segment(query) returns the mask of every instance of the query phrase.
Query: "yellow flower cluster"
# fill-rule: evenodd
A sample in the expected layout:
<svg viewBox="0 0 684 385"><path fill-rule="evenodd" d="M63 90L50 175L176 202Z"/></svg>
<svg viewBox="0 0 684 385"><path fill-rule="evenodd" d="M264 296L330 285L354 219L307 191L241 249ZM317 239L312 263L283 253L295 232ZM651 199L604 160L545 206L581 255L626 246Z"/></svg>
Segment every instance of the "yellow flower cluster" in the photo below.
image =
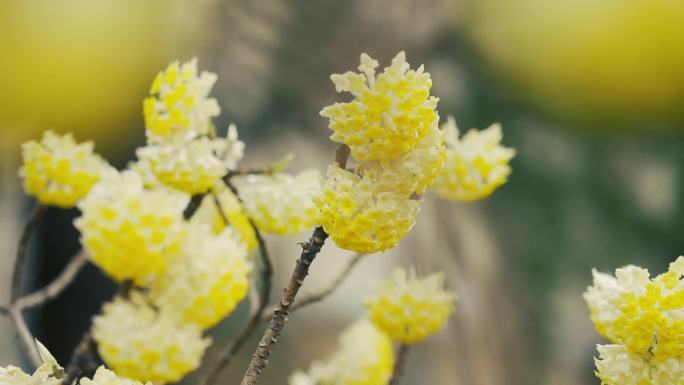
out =
<svg viewBox="0 0 684 385"><path fill-rule="evenodd" d="M177 62L171 63L166 70L159 73L154 80L150 89L151 96L144 100L143 107L147 137L153 143L168 143L179 137L187 139L192 139L200 135L207 135L213 131L211 119L220 113L220 108L215 98L209 98L209 94L217 79L216 73L203 72L198 75L197 58L191 60L181 65Z"/></svg>
<svg viewBox="0 0 684 385"><path fill-rule="evenodd" d="M92 261L116 280L132 279L138 284L143 284L153 276L164 271L170 261L177 256L183 227L180 220L183 211L189 200L187 196L164 189L145 190L140 175L132 171L117 172L113 171L104 176L87 197L80 202L78 206L83 215L74 222L82 235L82 243L87 250Z"/></svg>
<svg viewBox="0 0 684 385"><path fill-rule="evenodd" d="M684 363L681 357L669 357L658 361L633 352L623 345L598 345L599 358L595 360L597 375L601 380L603 385L671 385L684 383Z"/></svg>
<svg viewBox="0 0 684 385"><path fill-rule="evenodd" d="M109 166L99 155L93 153L93 142L77 143L71 134L59 135L52 131L46 131L40 141L30 141L22 144L23 165L18 174L24 179L24 188L27 193L34 196L43 204L69 208L75 206L76 202L85 196Z"/></svg>
<svg viewBox="0 0 684 385"><path fill-rule="evenodd" d="M597 331L615 345L599 346L600 360L596 361L599 377L607 385L680 383L684 378L684 367L680 364L684 358L684 321L680 315L684 308L684 285L681 280L684 275L684 257L680 257L671 264L667 272L651 279L648 270L634 266L627 266L616 270L615 277L594 271L594 282L584 295ZM679 380L671 382L658 382L655 378L670 378ZM638 378L643 378L643 382L638 382Z"/></svg>
<svg viewBox="0 0 684 385"><path fill-rule="evenodd" d="M330 76L338 92L350 92L354 97L353 101L345 103L336 103L323 109L320 115L330 118L330 128L334 131L331 140L350 146L353 157L360 161L389 159L399 157L413 149L418 141L429 133L437 124L439 118L436 109L438 99L430 95L431 81L429 73L425 73L422 66L417 70L410 70L404 52L400 52L383 72L375 74L379 63L365 54L361 54L361 62L358 68L362 73L349 72Z"/></svg>
<svg viewBox="0 0 684 385"><path fill-rule="evenodd" d="M495 189L506 183L507 179L511 172L509 162L515 155L515 150L501 146L502 135L501 126L497 124L492 125L488 128L481 131L470 129L461 139L453 117L449 117L446 123L442 128L445 133L446 153L446 163L434 184L435 191L441 198L457 201L473 201L483 199L491 195Z"/></svg>
<svg viewBox="0 0 684 385"><path fill-rule="evenodd" d="M146 190L139 175L131 170L120 173L114 171L107 174L78 205L83 215L74 222L80 231L83 245L94 263L116 280L132 279L139 285L145 284L152 277L165 271L168 265L178 254L183 227L181 220L183 211L189 200L185 195L163 189Z"/></svg>
<svg viewBox="0 0 684 385"><path fill-rule="evenodd" d="M93 319L93 336L97 342L99 353L106 363L118 374L129 378L153 382L159 384L178 381L186 374L197 367L205 350L210 343L209 339L202 338L202 330L196 324L179 322L178 316L164 309L158 311L151 306L143 296L138 293L132 293L131 299L127 300L119 297L104 305L102 314Z"/></svg>
<svg viewBox="0 0 684 385"><path fill-rule="evenodd" d="M246 209L249 215L260 229L266 232L283 235L293 235L305 229L313 227L317 220L318 210L313 201L313 196L320 191L320 175L317 170L309 169L294 175L280 173L273 175L249 175L242 178L236 179L236 186L241 192Z"/></svg>
<svg viewBox="0 0 684 385"><path fill-rule="evenodd" d="M219 114L219 108L215 99L207 97L216 79L216 74L205 72L198 76L197 60L194 59L180 66L176 61L154 79L151 89L152 96L144 100L144 110L148 145L139 149L137 153L139 160L137 167L146 170L141 173L152 175L161 183L190 194L200 194L209 190L243 157L244 143L238 140L236 126L230 125L227 138L216 138L211 119Z"/></svg>
<svg viewBox="0 0 684 385"><path fill-rule="evenodd" d="M329 167L321 194L314 199L321 211L319 221L338 246L345 249L369 253L386 250L395 246L414 224L419 207L419 201L410 199L399 199L395 193L376 191L377 184L372 180L345 170L335 165Z"/></svg>
<svg viewBox="0 0 684 385"><path fill-rule="evenodd" d="M65 373L63 369L51 354L40 342L36 341L38 351L43 363L36 370L32 376L25 373L19 368L14 366L0 367L0 384L7 385L58 385L63 383ZM142 383L125 378L119 377L113 372L101 365L96 371L94 377L91 379L84 377L79 380L80 385L143 385ZM150 382L144 385L152 385Z"/></svg>
<svg viewBox="0 0 684 385"><path fill-rule="evenodd" d="M246 248L230 228L225 228L220 234L214 234L208 223L192 224L182 246L180 261L171 264L166 274L161 275L151 286L150 296L158 307L176 312L187 322L195 323L204 329L213 326L234 310L237 304L246 296L251 265L248 261Z"/></svg>
<svg viewBox="0 0 684 385"><path fill-rule="evenodd" d="M415 270L397 269L392 275L391 279L382 284L374 297L368 299L366 303L369 313L369 317L379 328L383 330L395 341L403 343L414 343L423 340L441 329L449 316L454 310L455 293L443 289L444 279L443 274L434 274L422 278L417 276Z"/></svg>
<svg viewBox="0 0 684 385"><path fill-rule="evenodd" d="M424 72L422 66L417 70L411 70L402 51L383 72L376 75L377 62L365 54L361 55L360 73L349 72L330 76L338 91L349 91L355 99L347 103L337 103L322 110L321 115L330 118L330 127L334 132L330 139L348 146L352 155L358 162L352 171L333 166L328 170L321 194L314 199L321 212L320 223L339 247L361 252L378 252L394 247L415 223L420 197L434 181L443 166L445 153L443 133L438 129L437 99L429 95L431 84L430 75Z"/></svg>
<svg viewBox="0 0 684 385"><path fill-rule="evenodd" d="M334 354L324 361L320 362L314 362L307 373L299 371L293 373L289 380L289 385L372 385L387 384L391 376L394 364L393 346L389 337L365 318L357 321L342 333L339 339L339 348Z"/></svg>

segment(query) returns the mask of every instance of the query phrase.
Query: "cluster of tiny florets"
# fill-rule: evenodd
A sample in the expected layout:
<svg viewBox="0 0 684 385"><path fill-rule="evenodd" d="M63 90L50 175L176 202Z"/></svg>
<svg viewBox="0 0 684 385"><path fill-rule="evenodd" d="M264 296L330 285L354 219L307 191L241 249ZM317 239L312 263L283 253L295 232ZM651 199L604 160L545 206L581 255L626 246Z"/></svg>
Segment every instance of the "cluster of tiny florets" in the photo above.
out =
<svg viewBox="0 0 684 385"><path fill-rule="evenodd" d="M506 183L507 179L511 172L509 162L515 155L515 150L501 145L502 136L501 125L493 124L489 128L479 131L472 129L460 138L458 129L453 118L450 116L442 128L445 134L446 152L446 162L434 184L434 190L440 197L455 201L473 201L486 198L492 194L494 190Z"/></svg>
<svg viewBox="0 0 684 385"><path fill-rule="evenodd" d="M284 173L279 173L272 175L249 175L236 180L236 185L242 193L246 210L259 229L271 233L282 235L294 235L302 230L311 228L317 221L318 210L313 201L313 196L320 191L320 174L317 170L309 169L293 175Z"/></svg>
<svg viewBox="0 0 684 385"><path fill-rule="evenodd" d="M324 361L315 361L307 372L297 371L289 379L289 385L370 385L387 384L391 376L394 364L394 358L392 342L388 336L371 322L366 319L361 319L353 324L340 335L338 350Z"/></svg>
<svg viewBox="0 0 684 385"><path fill-rule="evenodd" d="M444 289L444 275L439 273L420 278L413 269L408 270L398 269L392 275L390 279L381 284L374 296L368 299L366 303L369 313L369 317L378 327L386 332L393 340L403 343L414 343L422 340L440 330L444 325L448 317L454 310L455 293Z"/></svg>
<svg viewBox="0 0 684 385"><path fill-rule="evenodd" d="M330 119L330 127L334 132L331 139L349 147L351 154L358 163L352 171L335 166L328 170L322 192L315 200L321 212L320 223L339 247L361 252L379 252L395 246L414 224L420 197L434 181L443 165L445 158L443 133L438 129L437 99L430 95L431 79L421 66L418 70L411 70L402 51L383 72L376 74L377 62L365 54L361 55L360 73L350 72L330 77L339 92L348 91L355 97L351 102L334 104L323 109L321 115Z"/></svg>
<svg viewBox="0 0 684 385"><path fill-rule="evenodd" d="M40 141L30 141L23 144L22 149L23 164L19 172L24 181L24 188L27 193L36 197L41 204L52 205L67 208L75 206L76 202L88 194L92 187L109 167L101 157L93 152L94 143L90 142L77 143L71 134L59 135L52 131L46 131Z"/></svg>
<svg viewBox="0 0 684 385"><path fill-rule="evenodd" d="M647 270L636 266L627 266L616 270L615 276L594 271L594 284L585 292L584 297L589 307L592 320L598 332L615 345L599 346L599 357L596 361L597 374L606 385L620 385L627 384L652 385L681 383L684 378L684 367L681 363L684 356L684 320L680 315L684 310L684 257L680 257L671 264L667 272L652 278Z"/></svg>
<svg viewBox="0 0 684 385"><path fill-rule="evenodd" d="M218 116L220 109L216 99L208 97L217 79L216 74L204 71L198 74L197 59L192 59L191 61L181 64L174 62L156 76L151 86L150 91L151 96L144 100L143 107L147 138L154 143L167 143L178 137L189 139L202 135L207 135L213 131L212 118Z"/></svg>
<svg viewBox="0 0 684 385"><path fill-rule="evenodd" d="M191 224L182 246L180 260L170 266L166 274L162 275L151 285L150 296L157 307L177 312L184 320L206 328L213 326L234 310L237 305L247 294L249 274L251 270L251 265L247 258L246 246L242 243L232 229L227 227L220 233L214 234L208 223Z"/></svg>
<svg viewBox="0 0 684 385"><path fill-rule="evenodd" d="M169 263L178 256L183 227L181 219L183 211L190 199L185 195L165 189L148 190L144 188L142 178L134 171L125 171L121 173L114 171L104 176L87 197L77 205L83 214L74 222L81 233L81 240L91 260L113 278L120 281L126 279L134 280L138 284L144 284L152 277L165 271Z"/></svg>
<svg viewBox="0 0 684 385"><path fill-rule="evenodd" d="M202 337L202 328L192 323L181 323L175 314L155 309L143 296L135 292L129 300L118 298L104 305L102 313L94 318L92 331L98 347L98 352L104 360L117 374L134 379L142 379L160 384L179 381L185 374L197 367L210 340Z"/></svg>

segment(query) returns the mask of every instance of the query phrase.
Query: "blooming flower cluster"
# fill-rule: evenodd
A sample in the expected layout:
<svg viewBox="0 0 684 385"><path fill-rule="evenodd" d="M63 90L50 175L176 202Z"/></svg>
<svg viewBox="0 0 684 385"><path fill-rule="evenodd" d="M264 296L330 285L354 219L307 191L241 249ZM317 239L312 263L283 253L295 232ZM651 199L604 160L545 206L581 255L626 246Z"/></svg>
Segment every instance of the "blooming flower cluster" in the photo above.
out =
<svg viewBox="0 0 684 385"><path fill-rule="evenodd" d="M27 193L34 196L43 204L69 208L75 206L76 202L85 196L110 166L98 155L93 153L94 144L91 142L77 143L71 134L59 135L52 131L46 131L40 141L30 141L23 144L22 149L23 165L19 172L20 176L24 179L24 188Z"/></svg>
<svg viewBox="0 0 684 385"><path fill-rule="evenodd" d="M55 359L49 352L40 342L36 341L37 347L43 362L32 375L25 374L20 368L14 366L0 367L0 384L7 385L58 385L63 383L65 372ZM113 372L101 365L96 371L92 379L86 377L80 378L80 385L143 385L142 383L121 377L119 377ZM151 385L150 382L144 385Z"/></svg>
<svg viewBox="0 0 684 385"><path fill-rule="evenodd" d="M315 361L307 372L297 371L289 379L289 385L369 385L386 384L390 379L394 363L394 356L392 343L389 337L372 323L366 319L359 319L340 335L338 350L324 361Z"/></svg>
<svg viewBox="0 0 684 385"><path fill-rule="evenodd" d="M442 128L445 133L446 153L446 163L434 184L435 191L441 198L457 201L473 201L483 199L491 195L494 190L504 184L511 172L509 162L515 155L515 150L501 146L502 134L500 124L494 124L480 132L471 128L461 139L453 117L449 117Z"/></svg>
<svg viewBox="0 0 684 385"><path fill-rule="evenodd" d="M684 257L680 257L671 264L667 272L651 279L648 270L634 266L627 266L616 270L615 277L594 271L594 284L585 292L584 297L589 307L592 320L598 332L610 341L613 345L598 346L599 357L596 361L597 373L605 385L653 385L681 383L684 379L684 316L684 284L681 279L684 275Z"/></svg>
<svg viewBox="0 0 684 385"><path fill-rule="evenodd" d="M249 175L236 180L236 185L242 193L245 207L249 215L260 229L266 232L283 235L293 235L305 229L311 228L317 220L318 210L313 201L313 195L320 191L320 175L317 170L309 169L294 175L279 173L272 175Z"/></svg>
<svg viewBox="0 0 684 385"><path fill-rule="evenodd" d="M205 349L210 344L210 340L202 338L202 329L193 323L180 322L173 309L156 310L140 293L134 293L129 300L118 298L104 306L102 314L95 317L93 321L93 336L98 343L98 350L105 362L119 374L134 379L142 379L156 383L176 382L189 372L198 366Z"/></svg>
<svg viewBox="0 0 684 385"><path fill-rule="evenodd" d="M355 97L351 102L334 104L323 109L321 115L330 119L330 127L334 132L331 139L349 147L352 156L359 162L353 170L347 170L337 165L329 167L323 186L323 192L316 197L316 203L321 211L320 223L339 247L361 252L379 252L395 246L413 225L418 211L419 197L431 185L441 169L445 156L443 133L438 129L437 98L430 96L431 78L421 67L417 70L411 70L402 51L383 72L376 74L377 62L365 54L361 55L360 73L350 72L330 76L338 92L348 91Z"/></svg>
<svg viewBox="0 0 684 385"><path fill-rule="evenodd" d="M454 310L455 293L444 289L444 275L438 273L423 277L418 277L414 269L396 269L390 279L382 283L373 297L369 298L366 302L370 320L394 340L401 343L416 343L428 337L441 329L449 316Z"/></svg>

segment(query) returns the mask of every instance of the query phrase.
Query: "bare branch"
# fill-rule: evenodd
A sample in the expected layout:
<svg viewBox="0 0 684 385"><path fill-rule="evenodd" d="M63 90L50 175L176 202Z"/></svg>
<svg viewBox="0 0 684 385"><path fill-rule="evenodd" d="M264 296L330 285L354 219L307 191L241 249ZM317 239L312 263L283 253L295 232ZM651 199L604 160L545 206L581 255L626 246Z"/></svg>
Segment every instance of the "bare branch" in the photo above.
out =
<svg viewBox="0 0 684 385"><path fill-rule="evenodd" d="M253 385L257 383L259 376L268 363L268 359L270 355L270 349L276 342L287 322L287 318L290 308L294 302L297 294L308 274L309 268L311 264L321 249L328 235L321 227L317 227L308 241L302 244L303 250L287 286L282 293L281 298L275 308L270 323L257 347L240 385Z"/></svg>
<svg viewBox="0 0 684 385"><path fill-rule="evenodd" d="M51 281L48 285L26 296L20 298L16 301L14 306L22 310L41 305L55 298L72 283L78 274L88 261L86 252L82 249L79 253L75 255L56 278Z"/></svg>
<svg viewBox="0 0 684 385"><path fill-rule="evenodd" d="M408 354L410 350L410 345L405 344L401 344L399 347L394 365L392 377L388 385L399 385L400 382L404 374L408 358Z"/></svg>
<svg viewBox="0 0 684 385"><path fill-rule="evenodd" d="M44 206L37 204L25 224L18 243L17 251L12 276L12 283L10 295L10 304L16 302L20 295L21 287L21 281L23 274L27 248L30 237L34 228L44 211Z"/></svg>
<svg viewBox="0 0 684 385"><path fill-rule="evenodd" d="M35 345L34 338L24 320L21 309L12 306L9 310L10 317L15 325L16 330L22 345L28 356L30 362L34 369L41 365L42 361Z"/></svg>
<svg viewBox="0 0 684 385"><path fill-rule="evenodd" d="M290 309L290 314L301 308L319 302L323 300L335 292L347 278L358 262L368 254L362 253L357 253L349 261L343 271L339 273L337 277L325 288L317 292L304 295L294 303ZM265 309L261 314L261 322L267 322L272 316L272 310Z"/></svg>

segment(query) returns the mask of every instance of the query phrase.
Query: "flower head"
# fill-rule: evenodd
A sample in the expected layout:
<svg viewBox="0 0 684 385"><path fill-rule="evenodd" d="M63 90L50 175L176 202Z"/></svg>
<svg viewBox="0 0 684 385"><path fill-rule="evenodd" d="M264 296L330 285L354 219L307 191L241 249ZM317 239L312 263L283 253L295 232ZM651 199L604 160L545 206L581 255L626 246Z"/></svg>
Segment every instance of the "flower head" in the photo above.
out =
<svg viewBox="0 0 684 385"><path fill-rule="evenodd" d="M680 384L684 382L684 364L681 357L674 357L656 361L642 355L636 354L623 345L598 345L599 358L595 360L597 370L596 374L601 380L603 385L659 385Z"/></svg>
<svg viewBox="0 0 684 385"><path fill-rule="evenodd" d="M126 378L118 377L113 371L109 370L103 366L100 366L96 371L92 379L85 377L81 378L79 382L80 385L143 385L141 382L133 380ZM148 382L145 385L152 385L152 383Z"/></svg>
<svg viewBox="0 0 684 385"><path fill-rule="evenodd" d="M667 272L651 279L649 272L645 269L634 266L629 266L616 270L615 277L594 271L594 284L585 292L584 297L589 307L596 330L613 343L625 345L633 353L651 356L656 360L684 355L684 281L681 280L684 274L684 257L680 257L671 264Z"/></svg>
<svg viewBox="0 0 684 385"><path fill-rule="evenodd" d="M244 204L249 215L254 221L258 228L266 232L283 235L293 235L305 229L310 228L316 223L318 212L313 200L313 195L320 192L320 175L317 170L309 169L294 175L281 173L273 175L249 175L236 181L236 185L242 193Z"/></svg>
<svg viewBox="0 0 684 385"><path fill-rule="evenodd" d="M447 149L446 163L434 185L436 193L443 198L456 201L473 201L483 199L492 194L494 190L504 184L511 172L509 162L515 155L515 150L501 146L502 133L500 124L495 124L486 129L479 131L471 129L461 139L453 117L449 118L443 127Z"/></svg>
<svg viewBox="0 0 684 385"><path fill-rule="evenodd" d="M351 102L337 103L322 110L321 115L330 119L330 127L334 132L330 139L350 146L353 157L360 161L388 159L400 156L413 149L421 139L438 125L438 115L435 110L438 100L430 94L431 82L430 75L424 71L422 66L412 71L406 61L404 52L399 52L382 73L376 73L377 62L365 54L361 54L361 63L358 68L361 73L349 72L330 76L338 92L349 92L355 97Z"/></svg>
<svg viewBox="0 0 684 385"><path fill-rule="evenodd" d="M45 131L40 142L30 141L22 144L22 150L23 164L18 174L24 179L24 188L27 193L36 197L41 203L66 208L73 207L77 201L85 196L109 166L101 157L93 152L93 142L77 143L71 134L59 135L52 131Z"/></svg>
<svg viewBox="0 0 684 385"><path fill-rule="evenodd" d="M320 362L314 362L307 373L299 371L294 373L290 378L289 385L367 385L386 384L389 380L393 369L394 359L392 343L388 336L366 319L361 319L353 324L342 333L339 339L339 348L334 354L324 361Z"/></svg>
<svg viewBox="0 0 684 385"><path fill-rule="evenodd" d="M339 247L354 251L372 253L386 250L395 246L413 226L418 212L419 201L392 192L378 191L378 184L373 180L356 174L334 165L329 167L322 189L322 193L315 197L315 202L321 211L319 219L320 223Z"/></svg>
<svg viewBox="0 0 684 385"><path fill-rule="evenodd" d="M154 79L150 91L151 96L144 100L143 105L147 138L152 143L168 142L179 136L188 139L207 134L213 130L211 119L219 115L220 109L217 102L214 98L209 98L210 91L217 79L217 75L209 72L203 72L198 75L197 58L193 59L181 65L177 62L172 63Z"/></svg>
<svg viewBox="0 0 684 385"><path fill-rule="evenodd" d="M176 382L198 366L206 348L210 343L210 339L203 339L201 329L195 324L182 322L176 315L163 310L159 311L148 305L141 293L133 293L130 300L118 298L104 305L102 314L93 319L93 337L97 341L98 351L107 365L120 375L140 381L149 381L159 384L170 382Z"/></svg>
<svg viewBox="0 0 684 385"><path fill-rule="evenodd" d="M145 190L140 175L130 170L120 173L114 171L106 176L94 187L89 195L77 204L82 214L74 223L81 232L81 238L91 260L115 280L132 279L139 285L144 285L149 279L165 270L170 260L174 259L178 254L183 226L182 213L189 199L186 195L165 189Z"/></svg>
<svg viewBox="0 0 684 385"><path fill-rule="evenodd" d="M214 234L207 223L192 223L183 242L180 259L170 265L167 272L158 278L151 287L150 296L159 308L179 313L184 321L194 323L205 329L214 325L227 316L246 295L251 264L247 259L246 247L230 228L226 228L220 233Z"/></svg>
<svg viewBox="0 0 684 385"><path fill-rule="evenodd" d="M442 328L448 317L454 310L455 293L443 289L444 274L434 274L422 278L417 276L415 270L398 269L392 275L391 279L382 284L374 297L367 300L366 305L369 311L371 320L394 340L403 343L414 343L420 341L433 334Z"/></svg>

